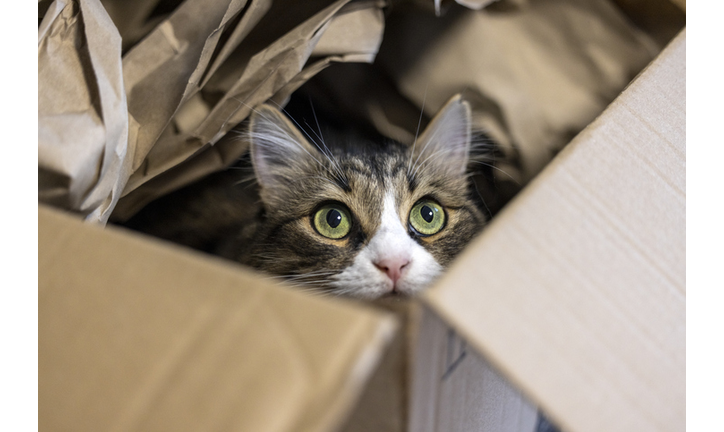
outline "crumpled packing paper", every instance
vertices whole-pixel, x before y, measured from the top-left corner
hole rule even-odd
[[[268,101],[283,106],[293,92],[302,87],[316,96],[315,101],[357,121],[366,122],[388,137],[410,143],[417,132],[454,93],[462,93],[473,107],[475,127],[484,131],[498,143],[504,157],[496,162],[496,176],[523,186],[578,132],[600,112],[661,49],[607,0],[476,0],[395,2],[391,7],[382,0],[347,1],[187,0],[169,8],[169,2],[130,0],[55,0],[47,9],[39,29],[39,200],[83,214],[88,221],[125,220],[152,200],[231,164],[249,148],[234,130],[259,105]]]

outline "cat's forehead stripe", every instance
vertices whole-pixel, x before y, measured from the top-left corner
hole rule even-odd
[[[348,180],[345,178],[341,178],[340,175],[336,174],[332,176],[332,179],[336,185],[340,187],[345,193],[351,193],[352,189],[350,185]]]
[[[417,187],[417,182],[416,178],[412,175],[408,173],[407,176],[408,188],[411,193],[415,191]]]

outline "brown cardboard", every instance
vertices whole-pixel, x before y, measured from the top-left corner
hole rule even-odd
[[[406,328],[396,336],[371,378],[341,431],[346,432],[396,432],[401,431],[430,432],[434,431],[463,432],[474,430],[520,432],[534,432],[540,419],[537,408],[482,357],[449,325],[428,308],[412,300],[381,299],[375,302],[376,306],[395,312],[402,322],[406,322]]]
[[[534,432],[538,419],[537,409],[525,396],[494,369],[451,327],[428,308],[423,308],[416,329],[417,333],[411,379],[409,431],[422,432],[444,431],[449,432],[462,432],[478,430],[521,432]]]
[[[387,348],[386,352],[376,369],[369,379],[366,386],[357,403],[348,416],[340,432],[396,432],[409,430],[408,423],[408,406],[410,394],[410,362],[415,360],[410,356],[410,336],[408,331],[399,331]],[[410,301],[396,305],[383,305],[383,307],[396,313],[398,319],[409,327],[412,322],[409,318]]]
[[[268,280],[214,260],[114,229],[102,231],[44,207],[39,208],[39,420],[41,430],[210,430],[333,430],[341,424],[353,430],[437,430],[531,430],[535,405],[539,405],[566,430],[680,430],[684,428],[684,206],[685,32],[503,212],[426,297],[419,323],[412,321],[412,350],[399,335],[385,351],[395,326],[388,319],[366,309],[273,286]],[[231,160],[238,144],[221,141],[161,175],[142,183],[155,188],[150,196]],[[335,38],[324,43],[324,34],[316,44],[328,57],[305,67],[276,90],[279,98],[326,64],[324,59],[369,57],[373,43],[366,41],[357,53]],[[188,63],[191,71],[213,69],[224,48],[214,45],[217,40],[238,40],[241,24],[225,15],[210,32],[226,32],[230,39],[210,35],[198,61]],[[187,134],[211,111],[184,86],[182,101],[166,119]],[[340,32],[350,24],[337,27],[322,19],[310,27]],[[237,80],[204,81],[228,93]],[[370,7],[359,18],[375,24],[380,12]],[[363,392],[361,388],[384,350],[384,358]],[[62,10],[49,7],[45,18],[62,16]],[[139,127],[130,120],[132,142]]]
[[[584,130],[494,221],[434,288],[425,293],[426,302],[461,333],[498,368],[568,431],[679,431],[685,429],[685,202],[685,106],[686,36],[685,29],[606,111]]]
[[[39,210],[39,323],[38,416],[40,430],[109,431],[171,430],[180,431],[215,430],[268,431],[291,430],[334,431],[344,419],[395,330],[395,323],[389,315],[342,301],[326,300],[281,288],[236,266],[111,228],[103,230],[40,205]]]

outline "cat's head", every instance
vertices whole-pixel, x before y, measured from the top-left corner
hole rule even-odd
[[[469,104],[455,97],[442,109],[411,147],[394,142],[372,143],[345,138],[333,143],[316,133],[307,136],[277,109],[266,105],[257,110],[250,121],[251,157],[265,212],[264,220],[251,246],[239,260],[270,273],[286,276],[290,282],[317,287],[335,294],[370,299],[392,294],[412,295],[430,284],[480,229],[485,219],[470,197],[467,169],[471,140]]]

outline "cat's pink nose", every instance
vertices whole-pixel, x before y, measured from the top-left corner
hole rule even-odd
[[[409,264],[410,260],[409,257],[393,257],[383,258],[375,262],[374,263],[377,268],[386,273],[388,277],[393,281],[393,287],[400,278],[402,274],[403,269]]]

